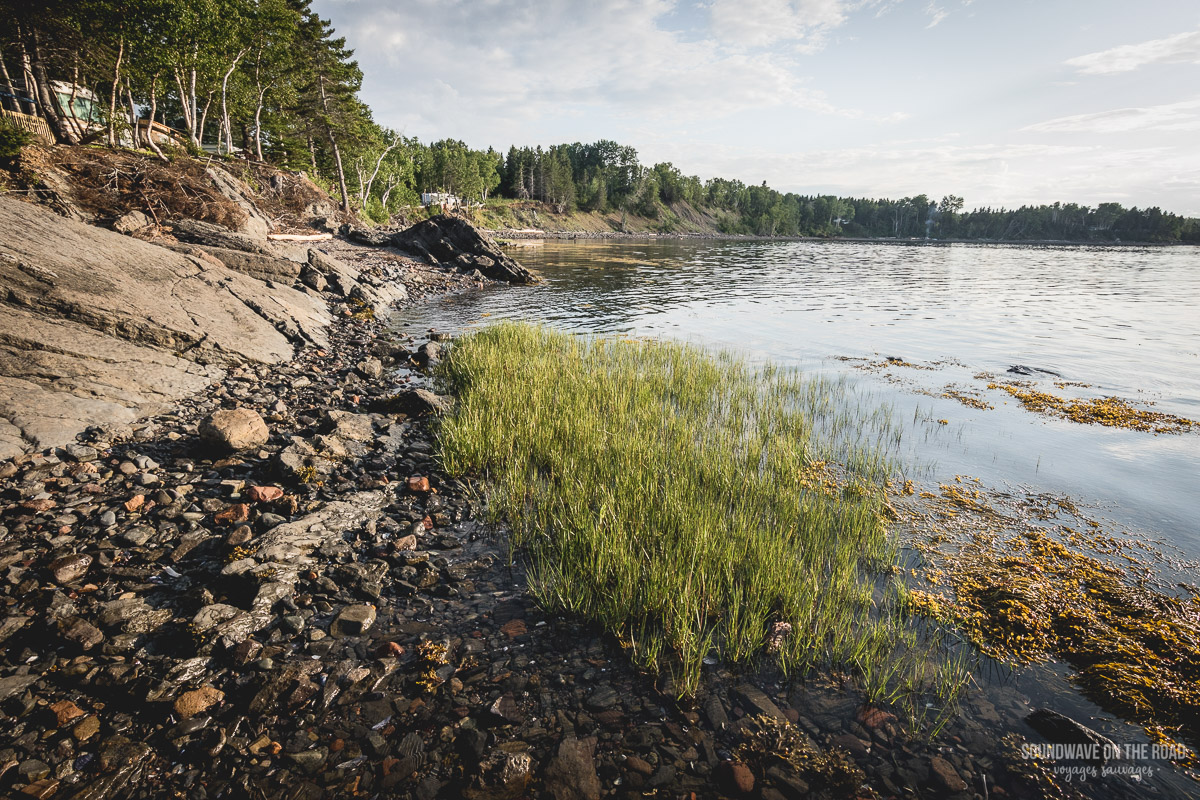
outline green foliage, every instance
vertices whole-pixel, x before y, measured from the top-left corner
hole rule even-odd
[[[482,474],[488,478],[490,510],[511,522],[515,543],[530,553],[532,590],[547,607],[581,613],[620,637],[643,666],[676,669],[683,692],[697,689],[705,656],[745,665],[771,652],[787,671],[832,663],[858,673],[873,698],[896,697],[904,686],[926,688],[922,675],[928,654],[902,620],[895,590],[877,604],[874,589],[897,554],[885,523],[884,483],[892,467],[882,442],[895,441],[890,417],[859,406],[846,385],[766,365],[756,368],[728,354],[712,357],[697,349],[673,343],[586,339],[508,322],[458,339],[439,377],[458,396],[454,412],[440,425],[439,446],[444,466],[453,475]],[[846,491],[827,491],[833,471],[833,457]]]
[[[26,131],[0,119],[0,161],[10,161],[19,156],[22,148],[33,140],[33,135]]]

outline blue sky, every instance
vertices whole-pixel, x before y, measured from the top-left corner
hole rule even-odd
[[[763,182],[781,190],[861,196],[962,195],[968,207],[1068,201],[1090,204],[1112,201],[1200,216],[1200,3],[1188,0],[931,0],[709,0],[703,3],[662,0],[315,0],[313,7],[347,37],[365,73],[362,95],[381,123],[426,141],[450,137],[480,148],[611,139],[636,147],[646,164],[669,160],[686,173]]]

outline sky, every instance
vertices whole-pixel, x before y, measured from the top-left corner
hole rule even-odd
[[[1193,0],[851,0],[392,0],[314,0],[312,7],[348,39],[365,74],[361,95],[379,123],[425,141],[456,138],[477,149],[611,139],[636,148],[644,165],[668,161],[688,175],[731,178],[804,194],[879,197],[960,195],[967,208],[1061,202],[1152,206],[1200,218],[1200,4]]]

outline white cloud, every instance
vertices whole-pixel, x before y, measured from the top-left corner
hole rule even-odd
[[[837,105],[803,76],[795,54],[773,52],[739,43],[686,35],[663,27],[664,18],[675,8],[668,0],[607,0],[579,4],[568,0],[530,0],[484,5],[457,0],[395,4],[381,0],[364,0],[340,7],[339,29],[347,36],[367,74],[363,93],[381,123],[441,135],[477,128],[480,117],[492,116],[500,142],[511,136],[505,128],[527,120],[602,114],[676,121],[722,118],[745,111],[785,107],[857,119],[869,118],[863,112]],[[803,23],[788,30],[799,36],[810,28],[837,24],[841,19],[841,0],[803,0],[797,4],[760,0],[782,15],[784,7],[804,11]],[[763,34],[744,26],[737,35],[753,40]],[[902,117],[892,112],[878,118],[892,122]]]
[[[889,142],[875,146],[794,153],[755,151],[739,146],[711,146],[706,152],[699,174],[736,177],[750,184],[765,180],[780,191],[896,198],[924,193],[934,198],[951,193],[965,197],[967,207],[1010,207],[1060,200],[1090,205],[1110,201],[1141,205],[1156,204],[1179,213],[1195,213],[1195,187],[1200,184],[1200,153],[1183,156],[1171,148],[1122,148],[1093,145],[995,144],[961,145],[932,140],[923,143]],[[658,156],[681,161],[667,146]]]
[[[1025,127],[1022,131],[1048,133],[1119,133],[1152,129],[1165,132],[1200,130],[1200,99],[1146,107],[1132,107],[1109,110],[1101,112],[1060,117]]]
[[[1149,64],[1160,63],[1183,63],[1200,64],[1200,30],[1172,35],[1165,38],[1117,47],[1068,59],[1065,63],[1084,74],[1113,74],[1132,71]]]
[[[932,28],[944,21],[949,14],[943,7],[939,6],[934,2],[929,2],[925,9],[925,13],[932,19],[925,28]]]
[[[713,33],[720,40],[745,45],[761,47],[787,41],[797,41],[819,37],[823,30],[844,24],[849,4],[843,0],[713,0],[709,10]]]

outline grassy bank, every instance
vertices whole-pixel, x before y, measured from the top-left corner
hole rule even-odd
[[[886,454],[897,438],[887,417],[857,404],[845,385],[668,343],[579,338],[508,322],[457,340],[439,378],[459,397],[454,413],[443,421],[439,435],[442,458],[450,473],[486,476],[491,512],[511,522],[515,544],[530,556],[533,590],[546,606],[592,618],[629,645],[638,664],[675,671],[681,693],[695,691],[706,655],[746,665],[769,653],[786,671],[831,665],[857,673],[871,700],[932,687],[948,692],[959,678],[930,666],[927,642],[905,621],[905,592],[889,579],[897,548],[886,524],[885,484],[894,467]]]

